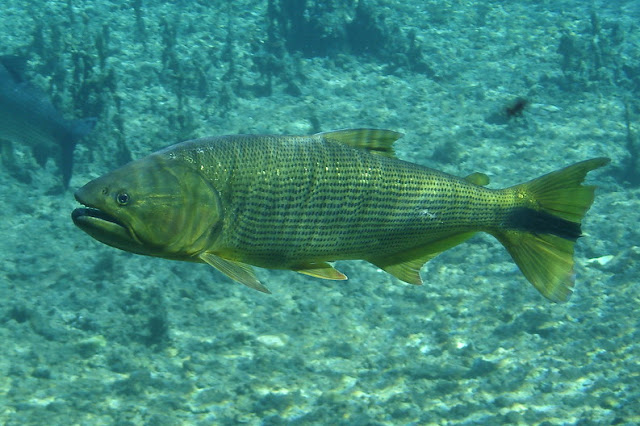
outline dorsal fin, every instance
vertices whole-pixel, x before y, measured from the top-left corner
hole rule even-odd
[[[483,173],[477,172],[475,172],[465,177],[464,180],[473,184],[480,186],[485,186],[489,184],[490,180],[489,176]]]
[[[394,142],[403,136],[403,134],[395,131],[379,129],[345,129],[341,130],[318,133],[317,136],[321,136],[328,140],[334,141],[348,145],[355,148],[365,149],[374,154],[382,155],[395,158],[395,154],[392,146]]]

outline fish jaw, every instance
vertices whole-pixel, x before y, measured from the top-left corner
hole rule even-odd
[[[95,239],[103,243],[116,248],[137,253],[146,254],[144,247],[131,228],[114,216],[97,207],[90,200],[92,193],[91,188],[86,188],[90,185],[86,185],[75,192],[75,199],[86,207],[77,208],[72,211],[71,216],[74,224]]]

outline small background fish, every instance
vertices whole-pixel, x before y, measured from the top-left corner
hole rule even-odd
[[[30,173],[16,164],[11,143],[18,143],[28,145],[37,161],[42,167],[50,156],[55,158],[61,173],[64,187],[68,187],[73,167],[73,151],[78,141],[92,130],[96,123],[96,118],[88,118],[73,120],[68,120],[55,108],[47,97],[23,78],[25,60],[14,56],[1,56],[0,61],[0,138],[5,141],[2,148],[2,162],[14,175],[22,180],[30,180]]]

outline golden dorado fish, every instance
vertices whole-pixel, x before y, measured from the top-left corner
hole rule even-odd
[[[607,158],[590,159],[516,186],[503,189],[487,189],[488,176],[478,173],[462,178],[396,159],[391,144],[403,135],[389,130],[358,129],[328,132],[307,136],[237,135],[205,138],[179,143],[128,164],[86,184],[75,193],[76,200],[87,207],[75,209],[71,215],[75,224],[94,238],[111,246],[135,253],[178,260],[208,263],[234,280],[265,293],[268,289],[258,280],[251,266],[290,270],[324,279],[347,279],[328,262],[362,258],[407,283],[421,284],[420,269],[430,259],[481,231],[495,236],[506,248],[527,279],[549,300],[566,301],[574,286],[573,259],[574,245],[581,232],[580,222],[594,200],[594,187],[581,185],[588,172],[609,163]]]

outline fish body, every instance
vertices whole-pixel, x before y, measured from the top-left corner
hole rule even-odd
[[[61,170],[64,186],[67,187],[72,174],[73,162],[73,153],[76,143],[93,129],[96,122],[96,118],[90,118],[75,120],[66,120],[44,95],[21,78],[20,73],[15,68],[16,58],[10,57],[0,57],[0,139],[27,145],[33,150],[35,157],[42,166],[49,156],[56,154],[59,166]]]
[[[328,262],[363,258],[407,283],[421,284],[420,267],[439,253],[466,240],[477,231],[492,234],[503,243],[528,279],[550,300],[566,301],[573,286],[573,246],[580,233],[580,220],[594,199],[594,187],[580,185],[588,172],[609,162],[603,158],[588,160],[522,185],[497,190],[484,187],[489,178],[478,173],[462,178],[396,159],[391,144],[402,135],[388,130],[357,129],[322,133],[308,136],[240,135],[205,138],[177,144],[131,163],[86,184],[76,192],[76,199],[87,207],[74,210],[71,217],[80,228],[102,242],[127,251],[166,258],[209,263],[233,279],[261,291],[268,291],[257,279],[250,266],[292,270],[320,278],[347,279]]]

